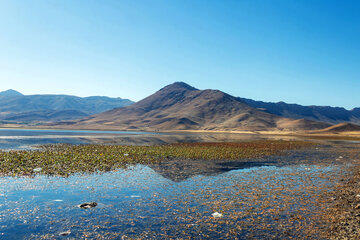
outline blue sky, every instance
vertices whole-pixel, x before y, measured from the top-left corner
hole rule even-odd
[[[360,1],[302,0],[235,0],[163,0],[127,0],[96,0],[1,0],[0,8],[0,90],[15,89],[25,94],[46,93],[59,93],[83,96],[102,95],[140,100],[162,87],[176,81],[183,81],[200,89],[219,89],[232,95],[266,101],[282,101],[307,105],[322,105],[341,106],[349,109],[360,106]]]

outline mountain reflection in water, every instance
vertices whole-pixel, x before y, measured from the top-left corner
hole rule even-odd
[[[163,144],[185,142],[230,142],[256,140],[265,139],[269,138],[274,139],[278,138],[285,139],[295,139],[295,137],[291,137],[283,136],[279,137],[275,136],[266,136],[258,134],[246,134],[224,133],[186,133],[182,132],[170,133],[134,132],[108,131],[84,131],[62,130],[33,130],[11,129],[0,129],[0,149],[31,149],[32,146],[47,144],[67,143],[68,144],[109,144],[132,145],[148,145]]]
[[[58,239],[61,232],[71,231],[69,237],[77,239],[106,237],[111,239],[134,238],[167,239],[171,236],[182,238],[198,236],[202,238],[221,238],[232,228],[236,229],[238,223],[242,223],[242,230],[236,232],[236,237],[243,238],[251,233],[255,238],[265,236],[262,227],[266,223],[268,233],[281,232],[275,219],[279,217],[276,212],[279,206],[282,206],[281,217],[285,219],[291,212],[302,211],[309,217],[317,194],[334,184],[329,176],[338,174],[338,169],[328,167],[312,168],[310,172],[307,165],[280,168],[272,166],[256,167],[227,171],[231,168],[240,168],[245,166],[221,163],[205,168],[197,169],[195,164],[190,164],[182,169],[180,174],[173,174],[174,169],[163,166],[150,166],[139,165],[117,171],[90,175],[74,175],[67,178],[43,176],[36,176],[32,178],[18,177],[0,177],[0,233],[4,239]],[[263,218],[264,223],[257,225],[253,225],[249,212]],[[90,209],[80,209],[78,205],[86,202],[97,202],[97,207]],[[269,216],[258,204],[265,204],[274,211]],[[219,212],[225,216],[219,220],[213,219],[212,213]],[[301,233],[289,226],[287,231],[295,236]],[[308,193],[307,186],[314,186],[313,190]],[[289,191],[295,191],[295,195],[289,195]],[[322,174],[328,174],[326,179],[322,178]],[[278,198],[268,198],[275,194]]]

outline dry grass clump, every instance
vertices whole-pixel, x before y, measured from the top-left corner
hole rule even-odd
[[[237,143],[181,143],[164,145],[148,146],[130,146],[108,145],[70,145],[62,144],[41,146],[40,150],[30,151],[0,151],[0,173],[3,175],[31,175],[37,172],[39,173],[64,176],[68,176],[75,173],[81,173],[104,172],[126,167],[132,164],[143,164],[156,163],[166,160],[170,158],[216,160],[235,160],[251,158],[257,158],[279,154],[287,150],[296,149],[313,145],[313,143],[300,141],[279,141],[270,140],[266,141],[243,142]]]

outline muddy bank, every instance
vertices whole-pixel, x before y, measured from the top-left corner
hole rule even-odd
[[[329,239],[360,239],[360,229],[359,227],[360,219],[360,156],[358,153],[357,159],[359,160],[354,161],[349,170],[342,178],[333,191],[326,195],[327,200],[329,203],[329,207],[323,214],[323,220],[329,227],[328,231],[324,232],[324,236]]]

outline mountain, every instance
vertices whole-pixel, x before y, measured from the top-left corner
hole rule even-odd
[[[182,82],[177,82],[161,89],[152,95],[138,102],[123,108],[118,108],[95,115],[73,123],[68,123],[68,127],[96,129],[97,128],[115,129],[168,130],[249,130],[253,131],[270,130],[305,130],[318,129],[329,127],[329,124],[322,123],[306,120],[297,120],[285,118],[256,109],[235,97],[229,95],[218,90],[199,90]]]
[[[1,118],[3,121],[14,122],[20,122],[24,123],[35,122],[42,122],[61,121],[74,120],[84,118],[90,115],[81,111],[75,110],[42,110],[40,111],[33,111],[17,113],[9,113],[4,116]]]
[[[18,96],[22,96],[24,95],[19,92],[11,89],[8,90],[0,92],[0,98],[1,96],[8,97]]]
[[[355,124],[360,124],[360,108],[355,108],[352,110],[347,110],[344,108],[339,107],[319,106],[304,106],[296,104],[288,104],[284,102],[280,102],[276,103],[257,101],[249,99],[243,98],[237,98],[241,101],[245,103],[254,108],[261,109],[269,113],[284,117],[291,118],[300,119],[304,118],[309,120],[325,122],[332,124],[336,124],[344,122],[347,122]]]
[[[13,90],[8,90],[0,93],[0,119],[3,123],[5,121],[27,123],[43,121],[53,121],[72,120],[79,119],[115,108],[127,106],[133,103],[133,102],[127,99],[103,97],[99,96],[87,97],[80,97],[65,95],[23,95],[20,93]]]

